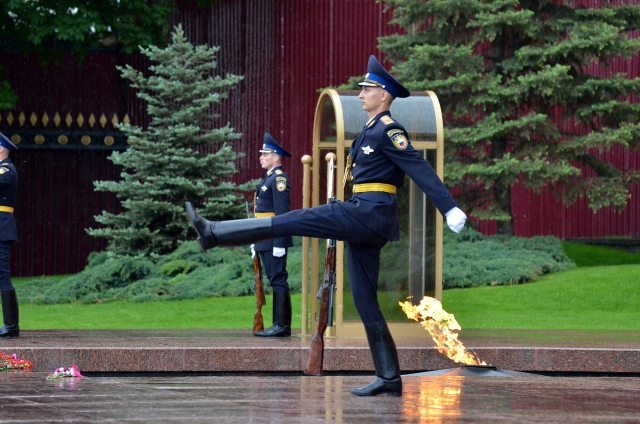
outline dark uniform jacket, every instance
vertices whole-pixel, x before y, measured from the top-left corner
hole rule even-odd
[[[351,145],[350,154],[352,161],[351,170],[354,184],[373,183],[385,183],[399,187],[403,184],[405,172],[431,200],[439,211],[444,214],[458,205],[431,166],[409,142],[408,135],[403,126],[393,120],[389,111],[385,111],[372,118]],[[389,241],[399,241],[399,231],[396,196],[382,192],[357,193],[347,202],[358,208],[357,216],[367,217],[361,223]],[[348,205],[344,205],[348,210],[353,209]]]
[[[290,211],[290,186],[288,177],[280,165],[268,172],[256,190],[256,196],[255,213],[271,212],[278,216],[279,215]],[[266,251],[271,250],[275,247],[287,248],[293,246],[292,237],[284,237],[257,243],[253,246],[255,251]]]
[[[18,181],[17,170],[9,158],[0,161],[0,206],[8,207],[12,208],[15,207],[15,203]],[[4,211],[0,211],[0,241],[18,241],[15,219],[13,213]]]

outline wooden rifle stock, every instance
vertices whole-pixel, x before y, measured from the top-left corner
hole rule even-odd
[[[263,318],[261,310],[265,303],[265,298],[262,280],[261,277],[262,273],[261,264],[258,252],[256,252],[253,261],[253,265],[255,277],[256,303],[257,308],[254,314],[253,328],[253,332],[264,331],[264,325]]]
[[[335,285],[336,240],[330,239],[328,242],[326,253],[324,274],[323,281],[319,297],[321,300],[321,306],[318,318],[318,328],[311,340],[311,345],[310,352],[304,374],[318,376],[322,375],[323,365],[324,343],[323,337],[327,327],[333,325],[333,305]]]
[[[253,333],[264,331],[264,324],[261,310],[265,303],[265,298],[264,289],[262,281],[262,271],[260,258],[258,252],[253,252],[254,254],[253,260],[254,278],[256,294],[256,304],[257,308],[254,314],[253,329]],[[248,220],[252,217],[250,216],[248,202],[245,202],[245,206]]]
[[[310,352],[304,374],[310,375],[321,376],[323,368],[324,342],[323,338],[326,328],[333,325],[333,317],[334,295],[336,287],[336,239],[328,239],[327,242],[324,273],[322,286],[318,293],[317,298],[321,299],[321,307],[317,318],[318,324],[317,330],[312,338]],[[325,157],[329,161],[327,191],[327,199],[330,204],[337,200],[333,196],[334,162],[335,154],[330,153]]]

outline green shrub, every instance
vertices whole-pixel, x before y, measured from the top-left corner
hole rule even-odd
[[[467,228],[458,234],[446,232],[444,241],[443,278],[443,288],[456,288],[473,287],[485,285],[502,285],[519,284],[535,280],[545,273],[562,271],[575,267],[575,263],[568,258],[564,252],[561,241],[555,237],[543,236],[529,238],[498,236],[485,236],[471,229]]]
[[[633,253],[621,250],[608,246],[594,245],[571,242],[563,242],[562,244],[565,252],[576,264],[578,267],[622,265],[631,264],[640,264],[640,253]]]
[[[123,257],[115,258],[103,252],[89,255],[87,267],[81,273],[60,279],[43,278],[30,280],[27,284],[20,285],[19,292],[22,303],[52,304],[74,302],[89,303],[99,303],[114,300],[128,300],[134,302],[189,299],[207,297],[237,296],[254,295],[254,281],[253,262],[249,247],[227,248],[217,248],[203,253],[195,242],[187,242],[182,244],[177,250],[168,255],[154,257],[154,262],[146,258]],[[288,260],[289,282],[292,292],[301,292],[301,269],[300,240],[289,251]],[[272,292],[268,281],[263,274],[263,284],[267,293]]]
[[[159,270],[160,274],[171,277],[175,276],[179,274],[187,274],[191,272],[201,265],[197,262],[183,259],[176,259],[161,265]]]
[[[137,302],[190,299],[194,298],[254,295],[253,261],[248,247],[218,248],[202,253],[195,242],[185,242],[171,254],[148,259],[128,257],[114,258],[105,253],[90,254],[86,268],[78,274],[64,278],[37,278],[19,286],[21,302],[47,304],[76,302],[97,303],[118,300]],[[534,280],[544,274],[572,268],[576,265],[566,256],[559,240],[552,237],[521,238],[496,236],[487,237],[469,228],[458,234],[445,231],[443,274],[443,288],[458,288],[485,285],[519,284]],[[406,292],[406,249],[407,241],[405,236],[399,243],[389,244],[381,260],[380,278],[382,291]],[[301,292],[302,271],[300,238],[294,238],[295,246],[289,250],[287,267],[291,292]],[[272,289],[263,275],[264,290],[269,294]]]

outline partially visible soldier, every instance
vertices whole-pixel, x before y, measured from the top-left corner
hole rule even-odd
[[[10,151],[19,150],[6,136],[0,133],[0,291],[4,324],[0,329],[0,337],[19,337],[19,316],[17,295],[11,280],[10,270],[11,264],[11,251],[13,243],[18,240],[15,219],[13,214],[15,203],[18,181],[17,170],[9,158]]]
[[[291,328],[292,312],[290,290],[288,283],[288,273],[286,269],[287,257],[287,248],[293,246],[292,237],[288,236],[260,242],[252,245],[252,253],[260,255],[264,271],[273,290],[273,325],[264,331],[253,333],[259,337],[291,337]],[[291,156],[269,133],[265,132],[261,152],[260,161],[261,167],[268,171],[263,180],[256,188],[255,217],[260,218],[276,216],[290,211],[290,186],[288,177],[283,168],[283,159]]]

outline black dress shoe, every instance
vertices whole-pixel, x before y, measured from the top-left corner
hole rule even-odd
[[[350,393],[360,396],[374,396],[385,393],[389,396],[398,397],[402,396],[402,384],[401,377],[390,381],[381,378],[377,378],[373,382],[366,386],[354,389]]]
[[[290,326],[282,326],[275,324],[266,330],[261,332],[255,332],[254,335],[258,337],[291,337],[291,330]]]
[[[18,326],[16,325],[4,325],[4,326],[0,328],[0,338],[18,338],[19,336],[20,331]]]
[[[213,223],[205,219],[195,212],[194,208],[190,202],[186,202],[185,206],[188,218],[193,227],[198,234],[197,241],[200,247],[203,252],[218,245],[215,237],[213,234],[211,227]]]

